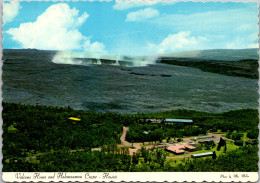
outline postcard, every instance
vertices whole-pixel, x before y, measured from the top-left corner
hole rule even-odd
[[[3,1],[2,108],[3,147],[2,174],[3,181],[10,182],[93,182],[97,181],[112,182],[165,182],[203,182],[256,182],[258,178],[258,137],[259,133],[258,90],[258,55],[259,14],[257,2],[237,2],[142,0],[119,0],[115,1]]]

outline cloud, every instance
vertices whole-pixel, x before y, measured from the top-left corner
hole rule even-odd
[[[140,10],[133,12],[131,12],[127,14],[126,21],[138,21],[136,22],[144,21],[144,20],[159,16],[159,11],[155,9],[151,8],[148,8]]]
[[[214,11],[210,11],[198,13],[188,14],[167,14],[158,18],[153,21],[156,25],[175,28],[180,30],[187,29],[185,30],[192,29],[192,32],[196,31],[197,32],[207,32],[217,34],[224,32],[222,31],[229,32],[232,34],[238,30],[242,31],[246,30],[247,31],[254,30],[257,26],[258,21],[258,17],[256,16],[256,12],[243,9],[229,9],[231,10]]]
[[[119,10],[124,10],[137,7],[150,6],[151,6],[155,5],[159,3],[162,4],[174,4],[174,2],[172,1],[155,0],[154,0],[116,0],[116,2],[114,6],[113,7],[114,9]]]
[[[105,46],[104,44],[99,42],[95,42],[91,43],[90,40],[87,39],[83,42],[85,43],[81,46],[83,46],[83,50],[87,51],[91,53],[103,53],[107,52],[105,50]]]
[[[5,24],[9,22],[12,22],[17,15],[18,15],[19,11],[20,7],[21,9],[21,4],[20,6],[19,2],[15,1],[11,2],[4,2],[3,5],[3,23]]]
[[[259,48],[259,43],[258,45],[257,41],[249,41],[252,43],[249,43],[248,38],[246,38],[238,36],[238,37],[235,38],[237,39],[232,40],[232,42],[227,43],[224,48],[229,49],[237,49],[252,48]]]
[[[246,48],[251,47],[256,45],[258,38],[257,34],[259,31],[257,13],[257,6],[253,9],[230,9],[218,11],[210,11],[197,13],[187,14],[165,14],[161,16],[150,21],[148,21],[159,27],[163,27],[169,31],[173,31],[180,32],[184,30],[188,30],[194,34],[192,35],[200,35],[204,37],[207,37],[208,41],[202,46],[205,49],[211,49],[224,48],[233,49]]]
[[[31,48],[55,50],[72,50],[97,51],[99,52],[104,51],[105,46],[101,43],[97,42],[91,43],[89,38],[81,34],[81,33],[78,29],[87,19],[90,16],[85,12],[81,15],[79,15],[79,11],[74,8],[71,9],[68,4],[64,3],[58,3],[60,4],[55,4],[49,7],[44,13],[37,17],[37,21],[33,22],[22,23],[18,28],[12,28],[6,31],[8,34],[12,35],[12,39],[19,42],[23,48]],[[94,50],[95,47],[98,50]]]
[[[242,30],[242,32],[245,31],[251,30],[254,29],[254,25],[252,24],[244,24],[240,26],[236,29],[234,30],[237,31],[241,32]]]
[[[172,14],[164,15],[151,21],[158,26],[164,26],[165,28],[172,29],[176,31],[180,31],[187,30],[191,31],[193,34],[197,34],[205,36],[213,40],[212,46],[216,44],[220,45],[219,44],[236,39],[237,36],[246,37],[254,32],[258,32],[258,20],[256,12],[251,10],[243,9],[227,9],[229,10],[213,11],[204,12],[189,14]],[[222,36],[224,39],[216,39],[214,38]]]
[[[201,47],[204,43],[208,41],[205,37],[197,37],[191,36],[191,32],[189,31],[183,31],[176,34],[170,34],[160,43],[156,45],[157,44],[149,43],[148,45],[148,49],[157,53],[163,53],[175,51],[186,50],[198,49],[198,47]]]
[[[259,48],[259,44],[257,43],[253,44],[248,45],[248,48]]]

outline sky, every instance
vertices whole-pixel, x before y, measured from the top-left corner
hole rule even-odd
[[[48,2],[44,1],[18,2],[19,1],[4,2],[3,19],[3,47],[13,49],[32,48],[44,50],[56,50],[128,55],[140,55],[159,54],[180,51],[200,50],[211,49],[233,49],[258,48],[258,4],[253,2],[177,2],[166,0],[119,0],[117,1],[92,1]]]

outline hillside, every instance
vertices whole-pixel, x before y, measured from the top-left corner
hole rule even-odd
[[[157,59],[157,62],[162,63],[174,65],[191,67],[200,69],[205,72],[209,72],[221,74],[230,76],[245,77],[245,78],[258,79],[258,60],[254,59],[247,59],[236,61],[227,61],[209,60],[205,60],[197,58],[187,58],[167,57],[161,57]]]
[[[35,60],[39,58],[43,61],[51,61],[55,63],[63,64],[84,65],[93,64],[112,65],[136,67],[142,66],[146,66],[150,64],[161,63],[174,65],[191,67],[200,69],[205,72],[209,72],[216,73],[224,75],[242,77],[254,79],[258,79],[258,57],[257,49],[246,49],[236,50],[226,49],[204,50],[177,52],[168,53],[159,55],[139,56],[113,55],[97,54],[74,52],[60,52],[56,55],[57,51],[45,51],[33,49],[26,49],[16,50],[8,49],[3,51],[3,60],[24,59]]]
[[[210,60],[227,61],[236,61],[243,60],[247,59],[258,60],[259,57],[257,49],[213,49],[209,50],[199,50],[189,51],[177,52],[173,52],[159,55],[162,57],[173,57],[190,58],[206,60]]]

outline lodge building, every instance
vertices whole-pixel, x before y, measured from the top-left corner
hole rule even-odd
[[[164,124],[162,123],[171,124],[177,123],[182,124],[193,124],[193,120],[191,119],[179,119],[163,118],[142,118],[144,119],[140,119],[139,118],[138,123],[142,123],[140,124],[144,123],[159,124]]]

